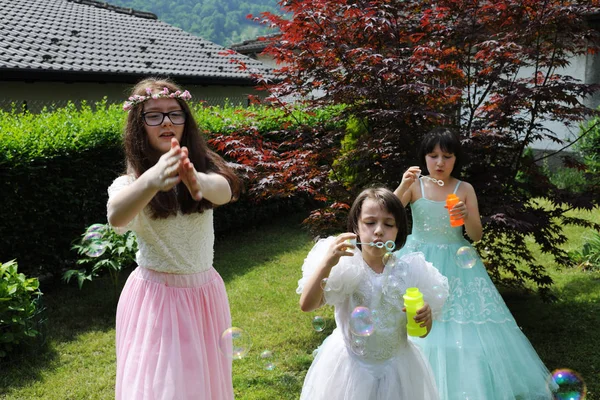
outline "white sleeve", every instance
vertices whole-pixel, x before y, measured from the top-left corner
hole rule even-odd
[[[433,319],[438,319],[442,313],[442,308],[449,294],[449,290],[448,279],[439,272],[430,262],[426,261],[422,252],[415,252],[404,255],[402,258],[403,261],[410,265],[408,279],[411,286],[419,288],[419,290],[423,295],[424,300],[430,305],[432,312]]]
[[[356,287],[360,282],[362,275],[362,270],[360,266],[360,262],[356,262],[357,257],[362,257],[358,249],[354,249],[354,257],[347,256],[341,257],[339,263],[333,267],[327,280],[324,290],[325,301],[329,304],[334,305],[343,301],[345,298],[353,293]],[[307,281],[315,272],[317,267],[323,259],[335,237],[327,237],[329,238],[319,240],[311,250],[305,259],[302,268],[302,278],[298,281],[297,294],[301,294]]]
[[[131,175],[122,175],[115,179],[109,187],[108,190],[108,197],[107,208],[108,210],[108,205],[113,197],[124,188],[126,187],[135,181],[135,178]],[[125,227],[112,227],[115,232],[122,235],[131,229],[138,217],[136,216],[133,220],[128,223]]]
[[[329,237],[325,239],[321,239],[315,244],[306,257],[302,266],[302,278],[298,282],[298,286],[296,290],[296,294],[301,294],[306,284],[309,279],[315,272],[318,265],[324,257],[330,245],[333,240],[333,237]]]
[[[364,278],[365,271],[362,267],[362,255],[359,249],[355,247],[353,256],[347,256],[341,257],[339,262],[331,271],[326,285],[324,289],[325,302],[334,306],[343,302],[356,291],[357,287]]]

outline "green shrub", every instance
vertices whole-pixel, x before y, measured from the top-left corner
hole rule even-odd
[[[600,233],[596,231],[592,231],[591,235],[587,237],[585,242],[581,250],[576,250],[569,252],[569,257],[580,267],[587,269],[593,269],[600,270]]]
[[[40,335],[39,327],[42,322],[41,317],[42,309],[40,305],[40,298],[42,294],[39,288],[39,282],[37,278],[28,278],[23,274],[18,272],[17,262],[13,260],[4,264],[0,263],[0,358],[5,357],[19,346],[27,344]]]
[[[584,135],[580,141],[577,144],[576,148],[580,151],[584,158],[584,160],[589,172],[596,173],[600,173],[600,117],[596,117],[583,124],[580,127],[580,135]]]
[[[106,221],[107,187],[125,170],[122,137],[126,115],[119,105],[96,104],[93,109],[84,103],[79,109],[70,103],[67,107],[35,114],[0,111],[0,191],[3,201],[0,210],[0,259],[17,259],[21,271],[31,276],[63,276],[64,265],[71,266],[78,261],[71,249],[72,242],[86,227],[97,221]],[[230,132],[242,126],[254,126],[261,132],[270,132],[303,123],[333,123],[333,111],[326,110],[309,113],[296,112],[287,114],[280,110],[269,108],[204,107],[198,104],[191,104],[198,123],[208,136]],[[223,207],[218,207],[215,213],[215,231],[219,233],[254,225],[283,213],[297,212],[299,205],[305,204],[302,199],[280,201],[276,199],[260,200],[246,194],[236,203]]]
[[[118,298],[118,293],[119,275],[122,270],[135,264],[135,255],[138,249],[136,239],[134,233],[129,231],[122,235],[118,234],[107,224],[93,224],[82,234],[80,239],[72,246],[72,250],[76,251],[79,257],[77,264],[85,267],[77,270],[68,270],[63,274],[63,278],[67,283],[74,277],[76,277],[80,290],[86,280],[90,281],[94,278],[99,277],[107,273],[109,274],[115,290],[115,298]]]

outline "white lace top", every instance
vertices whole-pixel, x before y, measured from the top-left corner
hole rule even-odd
[[[402,310],[404,304],[403,295],[408,287],[418,287],[423,294],[424,299],[430,306],[435,320],[441,315],[442,307],[448,295],[448,280],[430,263],[426,261],[422,253],[411,253],[399,258],[395,256],[389,261],[381,274],[374,272],[365,262],[358,247],[352,257],[342,257],[337,265],[332,269],[324,290],[326,302],[335,306],[335,316],[337,327],[341,330],[346,346],[350,347],[353,353],[367,360],[387,360],[407,345],[406,315]],[[303,276],[298,283],[297,293],[301,294],[304,286],[325,254],[334,237],[319,240],[306,258],[302,268]],[[350,328],[350,315],[358,305],[369,308],[373,317],[374,333],[367,337],[354,335]]]
[[[212,267],[213,261],[214,231],[213,224],[213,210],[206,210],[202,213],[184,214],[179,213],[175,216],[162,219],[152,219],[147,208],[140,213],[124,228],[114,228],[118,232],[123,233],[131,229],[136,235],[139,249],[136,255],[136,261],[139,266],[157,271],[178,274],[187,274],[205,271]],[[130,175],[125,175],[117,178],[108,189],[109,203],[112,197],[122,189],[134,181],[134,177]]]

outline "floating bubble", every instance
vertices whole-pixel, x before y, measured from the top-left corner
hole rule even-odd
[[[88,231],[83,238],[82,242],[94,242],[99,241],[102,239],[102,235],[100,232],[96,231]]]
[[[359,356],[364,356],[365,354],[365,348],[366,346],[364,338],[358,337],[352,337],[352,340],[350,346],[351,351],[355,354]]]
[[[581,400],[585,399],[587,388],[581,376],[575,371],[568,369],[558,369],[553,371],[549,380],[549,385],[553,391],[553,398],[556,400]]]
[[[323,291],[327,292],[331,290],[331,288],[327,286],[328,280],[328,278],[323,278],[320,283],[320,287],[321,287]]]
[[[392,254],[390,253],[385,253],[383,256],[383,262],[385,266],[388,266],[388,264],[392,258]]]
[[[102,224],[93,224],[87,228],[86,233],[95,232],[101,232],[106,230],[106,225]]]
[[[468,269],[472,268],[476,264],[477,258],[477,253],[472,247],[468,246],[463,246],[458,249],[456,253],[456,261],[459,267],[464,269]]]
[[[326,324],[324,318],[320,316],[315,316],[312,321],[312,325],[313,327],[316,332],[322,332],[325,328]]]
[[[353,334],[360,337],[369,336],[374,332],[374,326],[370,310],[366,307],[358,306],[352,311],[350,318],[350,329]]]
[[[395,276],[396,275],[388,275],[385,290],[386,295],[390,297],[399,299],[403,295],[402,285],[400,279]]]
[[[272,351],[268,350],[264,350],[261,354],[260,357],[265,361],[264,368],[266,370],[271,371],[275,369],[275,365],[272,360],[273,355]]]
[[[92,225],[86,232],[82,240],[82,245],[84,248],[84,254],[90,257],[98,257],[102,255],[106,250],[108,246],[108,242],[103,241],[103,236],[98,227]],[[95,224],[100,226],[103,230],[104,226],[99,224]]]
[[[434,285],[433,287],[432,285],[432,295],[436,298],[441,300],[442,299],[446,296],[444,296],[444,291],[442,287],[438,285]]]
[[[250,349],[252,344],[250,336],[243,329],[236,327],[232,327],[225,330],[222,334],[219,343],[219,348],[222,353],[229,358],[236,359],[241,359],[247,354]]]
[[[374,327],[378,325],[381,321],[381,312],[376,309],[372,309],[371,312],[371,316],[373,323]]]
[[[87,243],[85,253],[87,256],[95,258],[95,257],[99,257],[103,254],[104,254],[108,246],[108,242],[98,241]]]
[[[267,359],[272,358],[273,354],[272,351],[268,350],[265,350],[261,353],[260,357],[263,359]]]
[[[265,370],[271,371],[275,369],[275,364],[272,362],[267,362],[264,367]]]

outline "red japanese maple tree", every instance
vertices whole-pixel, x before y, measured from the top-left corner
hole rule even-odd
[[[363,185],[378,181],[394,189],[406,168],[416,163],[416,145],[428,130],[443,123],[459,131],[466,151],[471,156],[462,176],[476,188],[485,227],[485,237],[478,244],[492,277],[501,282],[499,268],[504,268],[512,278],[504,283],[520,284],[531,279],[545,295],[552,281],[526,246],[525,239],[532,236],[544,252],[553,255],[559,264],[570,263],[566,253],[560,247],[566,240],[562,227],[566,224],[594,225],[584,220],[566,216],[566,210],[591,207],[598,202],[598,185],[576,195],[556,188],[542,172],[530,147],[541,139],[550,140],[565,148],[569,146],[543,123],[550,120],[572,127],[596,112],[584,104],[584,99],[599,89],[598,85],[584,83],[566,74],[564,69],[576,58],[595,54],[600,43],[598,31],[589,26],[587,17],[598,12],[598,1],[520,0],[444,0],[440,1],[390,0],[284,0],[279,3],[286,14],[282,16],[266,13],[257,19],[281,32],[264,50],[280,64],[273,80],[256,76],[274,104],[290,107],[290,98],[310,109],[333,105],[344,105],[340,118],[354,122],[351,129],[323,130],[316,126],[265,134],[238,132],[229,137],[218,137],[213,143],[255,172],[256,188],[268,195],[288,195],[303,190],[328,203],[314,212],[307,221],[318,227],[342,230],[343,212]],[[261,156],[247,158],[249,148]],[[534,199],[545,198],[543,205]]]

